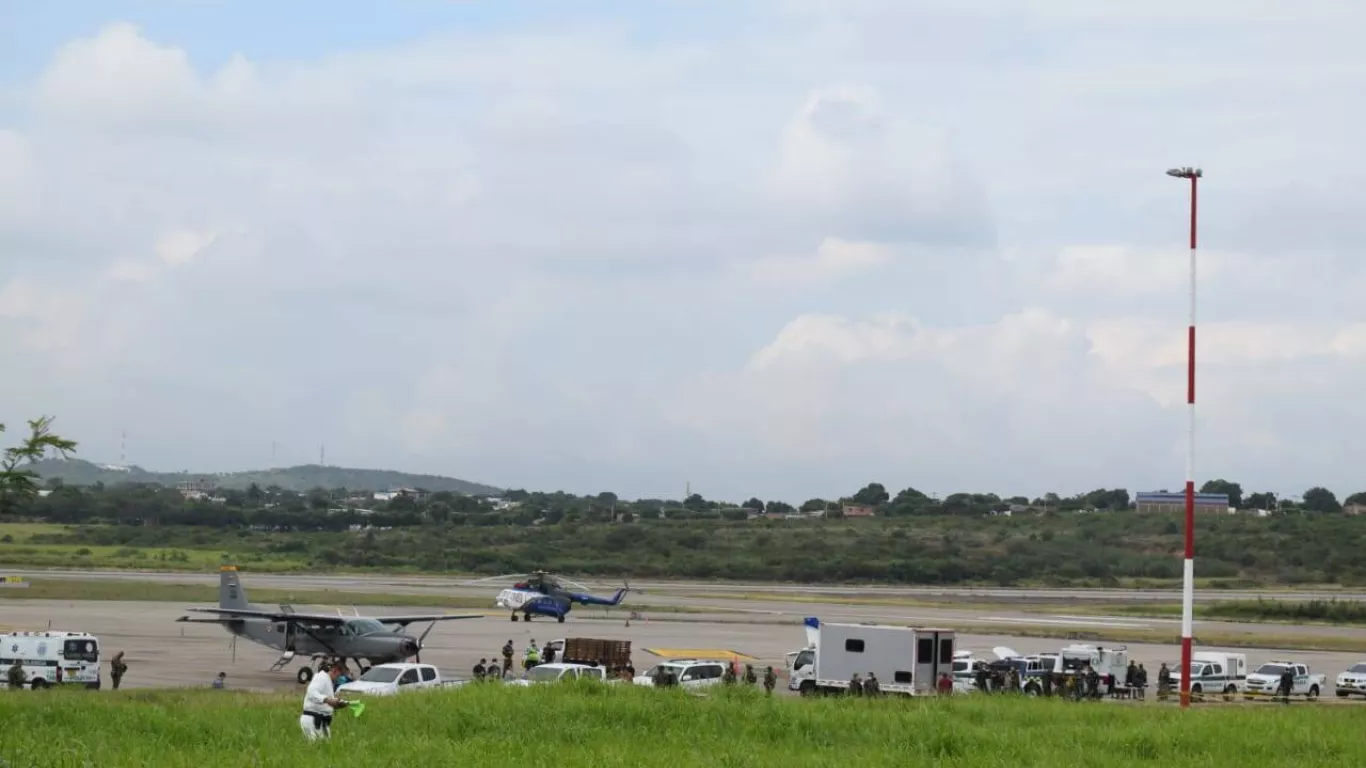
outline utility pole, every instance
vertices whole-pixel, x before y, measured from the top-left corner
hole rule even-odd
[[[1168,176],[1190,180],[1189,265],[1189,321],[1187,337],[1187,389],[1188,423],[1185,496],[1185,543],[1183,576],[1182,645],[1180,691],[1180,701],[1182,709],[1190,707],[1190,693],[1193,627],[1194,547],[1195,382],[1197,225],[1197,195],[1198,181],[1203,175],[1199,168],[1183,167],[1167,170]]]

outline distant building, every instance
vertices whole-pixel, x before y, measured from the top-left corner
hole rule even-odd
[[[843,515],[847,518],[854,517],[875,517],[875,509],[871,506],[865,505],[845,504],[842,508]]]
[[[1366,514],[1366,504],[1354,504],[1347,504],[1343,506],[1343,510],[1346,515],[1359,515]]]
[[[1162,492],[1138,492],[1135,496],[1136,511],[1143,513],[1183,513],[1185,509],[1185,492]],[[1220,493],[1195,493],[1194,498],[1195,513],[1213,513],[1226,514],[1230,512],[1229,495]]]
[[[215,487],[212,482],[204,478],[185,480],[177,483],[177,489],[185,499],[204,499],[209,497],[210,493]]]

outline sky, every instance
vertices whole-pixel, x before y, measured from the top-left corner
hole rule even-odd
[[[1141,6],[1037,0],[764,0],[557,3],[400,0],[385,4],[192,0],[56,1],[0,5],[0,421],[12,426],[46,413],[87,459],[169,471],[229,471],[318,462],[444,474],[503,487],[677,498],[688,488],[714,499],[841,497],[874,480],[896,490],[1068,495],[1103,487],[1178,490],[1186,478],[1185,338],[1189,315],[1189,184],[1164,174],[1171,166],[1200,165],[1196,484],[1218,477],[1291,496],[1320,484],[1343,496],[1366,489],[1358,464],[1366,413],[1366,154],[1358,149],[1366,87],[1366,4],[1317,0],[1313,13],[1279,0],[1151,0]]]

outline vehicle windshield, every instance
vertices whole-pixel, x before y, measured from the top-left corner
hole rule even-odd
[[[1351,667],[1347,672],[1356,673],[1366,673],[1366,664],[1356,664]]]
[[[814,659],[814,652],[810,650],[803,650],[797,654],[795,661],[793,663],[793,669],[799,669],[812,663]]]
[[[359,679],[361,682],[384,683],[394,682],[403,670],[398,668],[381,666],[379,667],[373,667],[362,675]]]
[[[1256,670],[1255,674],[1276,676],[1278,677],[1284,673],[1289,668],[1284,665],[1278,664],[1263,664]]]
[[[377,620],[368,618],[350,620],[347,624],[349,632],[354,635],[366,635],[378,633],[386,633],[387,631],[381,622]]]
[[[564,670],[560,668],[541,666],[537,666],[528,671],[525,678],[532,681],[553,681],[558,679]]]
[[[682,669],[680,666],[673,664],[660,664],[652,667],[645,671],[641,676],[653,678],[662,668],[666,672],[671,672],[677,676],[681,677]]]

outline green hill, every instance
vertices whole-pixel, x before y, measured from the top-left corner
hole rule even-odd
[[[184,481],[205,480],[219,488],[244,490],[254,483],[263,489],[273,485],[287,490],[302,492],[318,487],[330,489],[337,488],[360,491],[385,491],[402,487],[436,491],[449,491],[473,495],[499,495],[503,489],[444,476],[412,474],[389,470],[360,469],[317,465],[308,465],[228,473],[174,473],[152,472],[136,466],[118,468],[82,460],[47,459],[33,464],[30,468],[44,478],[58,478],[67,485],[90,486],[99,483],[109,486],[127,483],[152,484],[173,487]]]

